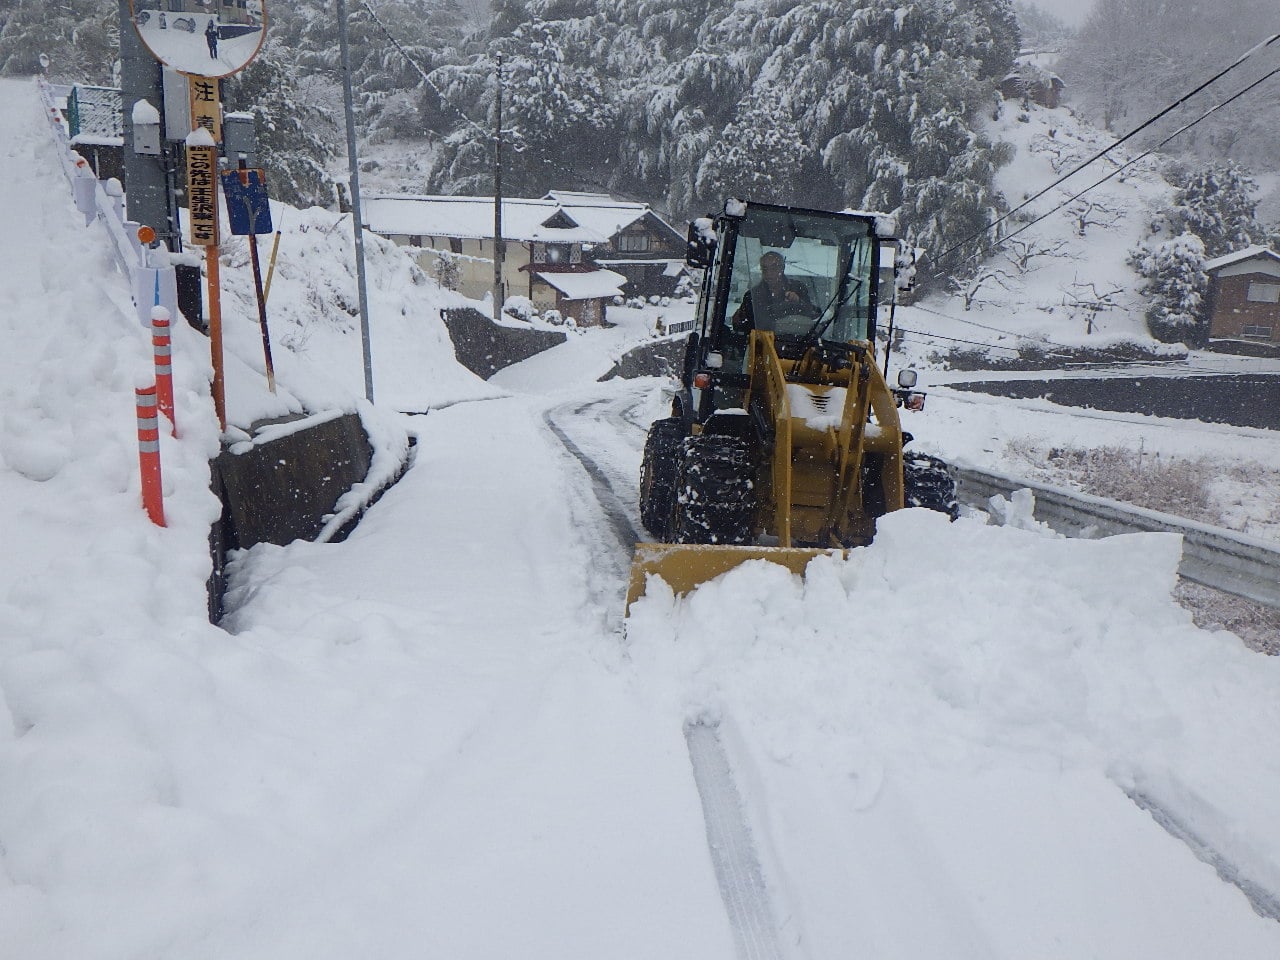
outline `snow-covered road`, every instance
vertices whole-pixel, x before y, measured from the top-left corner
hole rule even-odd
[[[748,564],[679,602],[656,585],[619,628],[642,421],[662,412],[661,383],[541,383],[532,366],[508,375],[509,394],[405,419],[418,438],[414,465],[343,544],[259,545],[236,559],[226,631],[203,622],[208,523],[216,513],[204,462],[217,445],[197,336],[178,338],[183,438],[162,438],[171,527],[151,528],[139,508],[130,440],[133,382],[146,339],[122,320],[88,323],[85,306],[111,307],[123,287],[70,207],[28,86],[1,81],[0,111],[16,132],[0,151],[0,208],[36,197],[52,252],[9,234],[0,248],[4,420],[0,421],[0,515],[10,544],[0,574],[0,959],[11,960],[458,958],[743,959],[722,895],[685,733],[689,723],[715,727],[756,856],[780,955],[792,960],[844,957],[1270,959],[1280,955],[1280,921],[1259,914],[1237,883],[1273,898],[1279,891],[1280,661],[1247,651],[1232,635],[1201,632],[1170,598],[1179,543],[1165,534],[1070,542],[1038,530],[906,510],[886,520],[875,544],[844,561],[822,558],[803,581],[770,564]],[[278,366],[304,394],[306,361],[360,382],[349,335],[314,330]],[[494,396],[435,358],[437,399]],[[1173,836],[1128,793],[1172,813],[1200,845]],[[280,288],[282,312],[305,302],[306,274],[296,270]],[[256,346],[251,317],[230,314],[231,342]],[[966,406],[954,443],[991,435]],[[78,265],[65,310],[53,264]],[[18,355],[40,358],[38,376],[25,376]]]

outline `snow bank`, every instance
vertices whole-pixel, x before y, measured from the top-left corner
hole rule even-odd
[[[1015,771],[1028,768],[1114,785],[1113,806],[1123,806],[1122,790],[1150,790],[1190,818],[1201,835],[1267,890],[1280,889],[1280,836],[1268,798],[1280,796],[1280,747],[1257,734],[1280,725],[1280,662],[1245,650],[1232,635],[1201,632],[1170,598],[1181,547],[1177,536],[1150,533],[1085,542],[963,519],[951,525],[937,513],[910,509],[882,519],[875,543],[843,559],[818,558],[802,579],[763,561],[746,564],[678,600],[659,579],[631,609],[628,634],[633,659],[647,676],[668,678],[671,709],[689,717],[729,718],[767,794],[782,789],[769,781],[814,776],[831,785],[839,823],[877,805],[888,781],[897,793],[925,782],[931,791],[1017,792]],[[1009,823],[1009,828],[1036,834],[1046,826]],[[1039,933],[1020,943],[1033,953]]]

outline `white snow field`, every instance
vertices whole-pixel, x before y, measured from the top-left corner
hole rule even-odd
[[[766,563],[748,564],[678,600],[656,580],[623,627],[621,609],[643,428],[664,410],[661,380],[593,382],[627,328],[575,337],[571,364],[547,356],[486,385],[455,365],[435,310],[451,296],[414,277],[397,252],[372,242],[374,352],[389,398],[365,405],[354,317],[308,317],[322,283],[349,291],[350,223],[324,211],[289,211],[271,314],[279,317],[278,399],[261,384],[260,344],[234,243],[226,256],[232,422],[331,404],[416,434],[416,461],[343,544],[260,545],[237,557],[224,629],[206,623],[207,526],[218,513],[205,466],[220,440],[207,393],[207,343],[182,325],[174,331],[180,437],[162,436],[168,528],[153,527],[140,509],[132,392],[149,367],[148,344],[100,230],[76,215],[33,84],[0,80],[0,205],[10,226],[0,245],[0,899],[2,960],[465,958],[744,959],[746,938],[729,918],[684,728],[710,727],[728,763],[735,809],[761,880],[767,949],[790,960],[844,957],[1270,959],[1280,956],[1280,660],[1249,651],[1232,634],[1200,631],[1170,597],[1180,545],[1171,535],[1061,540],[1026,518],[1003,528],[911,510],[886,518],[874,546],[814,563],[804,580]],[[998,416],[1000,430],[1047,437],[1066,416],[990,402],[908,424],[924,446],[945,447],[950,423]]]

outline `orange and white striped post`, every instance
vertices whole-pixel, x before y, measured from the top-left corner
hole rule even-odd
[[[157,399],[159,411],[166,416],[171,425],[171,436],[177,437],[172,372],[172,363],[170,325],[170,314],[167,308],[155,305],[151,310],[152,332]]]
[[[157,387],[153,386],[139,387],[135,389],[141,485],[143,506],[152,522],[159,526],[166,526],[164,514],[159,441],[157,398]]]

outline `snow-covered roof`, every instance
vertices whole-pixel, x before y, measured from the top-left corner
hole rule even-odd
[[[1204,262],[1204,270],[1209,271],[1216,270],[1230,265],[1253,259],[1269,259],[1280,262],[1280,255],[1266,246],[1255,245]]]
[[[649,214],[648,206],[642,203],[613,200],[603,195],[556,192],[539,199],[505,198],[502,203],[503,235],[507,240],[582,243],[604,243],[621,230]],[[366,228],[383,235],[442,236],[470,239],[488,239],[494,237],[494,202],[492,198],[474,197],[385,194],[368,197],[361,206]]]
[[[122,143],[123,132],[121,110],[121,93],[119,89],[83,85],[78,85],[72,89],[68,102],[68,115],[70,134],[81,138],[83,143]]]
[[[569,300],[584,300],[617,296],[621,293],[621,285],[626,282],[626,277],[610,270],[595,270],[597,271],[569,273],[539,272],[535,275],[559,291]]]

